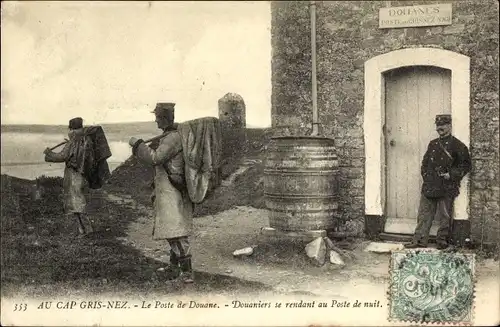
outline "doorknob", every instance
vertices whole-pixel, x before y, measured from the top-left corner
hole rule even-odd
[[[395,142],[396,144],[395,140],[392,140],[389,142],[390,146],[395,146]]]

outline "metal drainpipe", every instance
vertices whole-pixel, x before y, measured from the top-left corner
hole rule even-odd
[[[319,133],[319,123],[317,101],[317,81],[316,58],[316,1],[310,1],[310,10],[311,32],[311,50],[312,72],[312,106],[313,112],[312,127],[312,131],[311,136],[317,136]]]

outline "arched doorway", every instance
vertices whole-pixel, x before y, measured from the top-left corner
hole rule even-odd
[[[384,72],[385,88],[385,119],[383,131],[385,135],[386,189],[386,221],[383,232],[409,234],[414,232],[417,220],[419,197],[422,182],[420,176],[420,165],[429,141],[437,137],[434,126],[434,117],[438,114],[451,114],[451,70],[430,66],[408,66]],[[437,221],[431,230],[431,235],[437,232]]]
[[[365,63],[365,99],[364,122],[365,148],[365,215],[370,216],[381,216],[386,218],[384,229],[386,233],[412,234],[415,226],[417,205],[420,189],[420,161],[429,141],[438,136],[434,131],[434,115],[441,113],[451,113],[453,117],[453,133],[469,147],[469,58],[453,52],[432,48],[411,48],[391,52],[372,58]],[[462,182],[460,196],[455,200],[454,219],[468,219],[468,176]]]

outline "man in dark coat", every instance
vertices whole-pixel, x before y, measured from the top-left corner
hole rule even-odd
[[[436,127],[439,137],[431,141],[423,158],[421,168],[421,173],[423,180],[422,189],[418,214],[418,221],[413,240],[410,244],[405,245],[406,248],[411,248],[426,247],[428,242],[430,228],[434,219],[439,220],[439,228],[437,234],[437,245],[438,249],[444,249],[448,247],[452,218],[452,212],[454,199],[458,196],[459,192],[460,183],[462,179],[471,169],[471,161],[468,148],[459,140],[451,135],[451,126],[452,122],[451,115],[437,115],[435,121]]]

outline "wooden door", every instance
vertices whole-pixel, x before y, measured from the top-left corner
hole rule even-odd
[[[412,66],[394,70],[385,74],[385,125],[384,132],[385,136],[386,170],[386,222],[384,231],[388,233],[413,234],[416,226],[419,201],[422,182],[420,171],[421,161],[430,140],[438,137],[434,123],[435,115],[449,113],[451,112],[451,71],[435,67],[425,66]],[[435,235],[437,231],[437,221],[431,230],[431,235]]]

